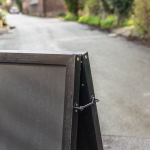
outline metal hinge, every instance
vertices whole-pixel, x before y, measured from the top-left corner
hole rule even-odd
[[[75,112],[77,112],[77,110],[83,111],[84,109],[92,105],[95,105],[97,101],[98,103],[99,101],[97,98],[96,100],[94,96],[91,96],[91,103],[88,104],[84,106],[81,106],[77,107],[78,105],[76,102],[74,105]]]

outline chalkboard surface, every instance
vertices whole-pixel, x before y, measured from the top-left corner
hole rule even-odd
[[[61,150],[62,141],[63,123],[64,103],[66,66],[42,65],[33,65],[11,64],[0,64],[0,119],[0,149],[3,150],[50,150],[48,149],[57,150]]]

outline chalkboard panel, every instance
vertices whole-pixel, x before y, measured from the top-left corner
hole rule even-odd
[[[21,150],[25,149],[32,150],[50,150],[48,149],[57,150],[61,150],[62,140],[63,115],[64,111],[65,86],[66,66],[42,65],[33,65],[11,64],[0,64],[0,98],[1,96],[0,105],[0,139],[1,150],[7,149],[10,150]]]

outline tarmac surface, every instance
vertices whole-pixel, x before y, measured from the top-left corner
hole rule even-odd
[[[57,19],[53,19],[34,17],[23,15],[8,15],[7,20],[9,25],[17,27],[15,29],[11,30],[7,33],[0,36],[0,50],[13,50],[42,51],[88,51],[90,59],[92,73],[96,97],[100,99],[100,101],[97,105],[101,130],[103,136],[104,150],[150,150],[150,48],[135,44],[121,37],[113,37],[106,33],[104,33],[93,27],[75,22],[67,22]]]

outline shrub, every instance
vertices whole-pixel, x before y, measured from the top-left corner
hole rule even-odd
[[[100,17],[98,17],[90,15],[88,20],[88,24],[95,25],[100,25]]]
[[[65,18],[66,21],[77,21],[78,19],[78,17],[74,15],[69,13]]]
[[[129,26],[134,25],[134,21],[132,20],[126,20],[128,21],[124,21],[122,24],[122,26]]]
[[[79,18],[78,22],[83,23],[85,23],[93,25],[100,25],[100,17],[90,15],[88,16],[83,16]]]
[[[137,30],[142,36],[146,37],[150,37],[150,0],[136,0],[135,9],[135,16],[134,20],[135,26]]]
[[[109,16],[105,19],[101,20],[101,22],[100,27],[104,29],[112,28],[112,27],[116,26],[115,21],[116,23],[117,18],[113,16]]]
[[[3,5],[4,4],[4,0],[0,0],[0,5]]]
[[[0,10],[0,18],[3,22],[3,24],[6,24],[6,18],[7,12],[1,9]]]
[[[59,14],[58,17],[66,17],[66,13],[63,12]]]
[[[78,22],[81,23],[87,23],[88,21],[89,16],[81,16],[83,17],[79,17]]]

